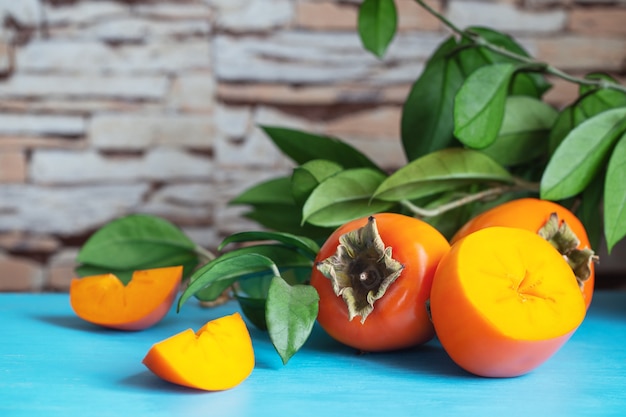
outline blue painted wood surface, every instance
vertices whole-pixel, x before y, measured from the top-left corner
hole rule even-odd
[[[196,416],[286,416],[495,416],[504,417],[525,416],[626,416],[626,292],[598,292],[583,324],[568,343],[545,364],[528,375],[509,379],[489,379],[472,376],[459,369],[446,355],[436,341],[415,349],[394,353],[361,355],[337,343],[316,326],[313,337],[284,367],[266,335],[250,326],[256,357],[256,366],[251,376],[239,386],[224,392],[206,392],[191,390],[162,381],[147,370],[140,362],[152,344],[188,328],[196,330],[207,321],[238,310],[234,303],[212,309],[203,309],[190,300],[178,314],[172,310],[165,319],[154,327],[140,332],[124,332],[102,329],[80,320],[71,310],[67,294],[0,294],[0,417],[109,416],[123,417]]]

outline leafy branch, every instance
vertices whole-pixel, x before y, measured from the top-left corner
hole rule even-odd
[[[217,255],[195,244],[173,224],[153,216],[132,215],[110,222],[92,236],[81,249],[77,259],[79,276],[113,271],[126,283],[133,270],[183,264],[187,285],[178,302],[179,309],[191,298],[211,302],[228,290],[250,322],[267,332],[284,364],[307,340],[317,316],[318,295],[308,283],[319,246],[337,226],[359,217],[390,211],[421,217],[450,238],[467,220],[495,204],[528,195],[556,201],[574,211],[584,223],[594,248],[604,235],[609,251],[626,236],[626,114],[626,88],[607,74],[591,74],[579,79],[531,57],[511,36],[486,28],[473,27],[460,29],[422,0],[414,0],[454,32],[438,46],[415,81],[402,108],[401,139],[407,163],[392,172],[385,171],[361,151],[341,139],[274,126],[261,126],[264,132],[280,151],[297,165],[290,174],[253,185],[230,202],[250,208],[245,216],[257,222],[264,230],[239,233],[227,237],[217,249]],[[397,30],[397,13],[394,0],[364,0],[359,11],[358,29],[364,48],[382,59]],[[543,101],[543,94],[551,88],[545,76],[552,75],[579,85],[579,97],[560,110]]]
[[[485,48],[502,56],[513,59],[520,62],[528,64],[535,70],[544,72],[558,77],[562,79],[579,85],[583,85],[592,87],[612,89],[626,93],[626,86],[608,80],[604,78],[582,78],[573,76],[547,63],[538,61],[532,58],[507,49],[495,44],[484,38],[478,33],[468,30],[461,29],[443,15],[430,6],[425,0],[413,0],[435,17],[453,32],[465,39],[471,42],[476,46]]]

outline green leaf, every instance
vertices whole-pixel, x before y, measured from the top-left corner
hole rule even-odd
[[[373,194],[374,198],[387,201],[394,201],[411,200],[449,190],[478,181],[487,182],[493,181],[509,183],[513,179],[507,170],[487,156],[478,151],[460,148],[451,148],[434,152],[409,163],[398,170],[381,183]]]
[[[239,195],[230,201],[230,204],[237,204],[241,205],[246,204],[250,205],[267,204],[275,204],[294,205],[294,200],[290,190],[290,177],[286,176],[271,179],[257,184],[249,188]]]
[[[211,263],[222,262],[234,258],[250,254],[263,256],[271,260],[280,273],[291,270],[302,270],[310,273],[312,265],[312,261],[310,257],[303,254],[295,248],[277,244],[258,244],[258,245],[242,247],[222,255]],[[196,291],[194,295],[200,300],[205,301],[213,301],[225,290],[236,281],[248,280],[251,276],[258,280],[265,276],[274,274],[274,269],[266,268],[262,268],[258,270],[248,270],[242,269],[239,274],[232,276],[232,279],[227,279],[207,282],[201,290]],[[200,276],[204,276],[206,270],[193,275],[190,281],[193,282]],[[220,269],[211,272],[210,274],[221,273]]]
[[[558,114],[554,108],[540,100],[529,96],[510,96],[506,99],[505,112],[501,127],[496,139],[492,144],[480,150],[503,166],[510,166],[524,163],[543,155],[547,151],[548,139],[549,134]]]
[[[482,67],[471,74],[457,93],[454,104],[454,121],[455,125],[454,134],[464,144],[473,148],[484,148],[493,142],[496,138],[504,116],[504,107],[510,82],[516,68],[513,64],[503,63]]]
[[[602,198],[605,181],[605,175],[597,175],[581,194],[578,206],[575,212],[576,216],[580,219],[587,233],[590,242],[591,248],[597,251],[599,247],[603,233]]]
[[[114,270],[132,270],[140,268],[148,268],[153,265],[164,266],[162,260],[167,259],[177,259],[181,257],[187,259],[195,256],[195,243],[189,238],[175,225],[161,218],[149,215],[133,214],[112,221],[101,228],[90,237],[80,250],[76,258],[78,263]]]
[[[551,156],[562,141],[576,125],[574,120],[575,106],[568,106],[561,110],[550,132],[548,140],[548,151]]]
[[[427,63],[422,73],[413,85],[403,107],[401,121],[401,134],[404,151],[408,160],[410,161],[434,151],[445,148],[455,143],[453,132],[454,127],[453,112],[454,97],[461,86],[465,77],[454,58],[453,52],[458,45],[454,37],[450,37],[441,44]]]
[[[278,274],[277,267],[271,259],[265,256],[254,253],[245,253],[238,256],[233,256],[224,258],[220,257],[208,263],[196,271],[191,278],[188,286],[183,292],[179,298],[178,305],[178,311],[188,299],[199,291],[212,284],[219,283],[219,285],[212,286],[214,299],[242,276],[270,270]]]
[[[468,75],[480,67],[496,63],[507,63],[519,64],[519,61],[496,53],[489,50],[484,47],[475,47],[464,49],[458,54],[458,60],[465,74]],[[511,86],[511,94],[518,95],[527,95],[539,98],[551,87],[544,76],[538,73],[520,71],[515,74]],[[485,27],[470,27],[468,31],[475,33],[485,40],[508,51],[513,52],[521,56],[530,57],[527,51],[511,36]],[[467,45],[471,43],[466,39],[461,39],[461,45]]]
[[[319,297],[314,287],[307,285],[297,285],[291,286],[279,277],[274,277],[270,286],[266,306],[266,321],[270,338],[283,363],[286,364],[293,355],[299,350],[309,337],[317,317]]]
[[[309,161],[317,159],[322,159],[333,161],[346,168],[368,167],[375,169],[379,169],[376,164],[358,150],[346,143],[338,139],[313,134],[291,129],[285,128],[266,126],[261,126],[264,131],[284,154],[294,160],[297,164],[301,165]]]
[[[257,205],[250,211],[243,214],[243,216],[257,222],[266,228],[284,232],[308,237],[317,240],[323,240],[330,235],[333,229],[315,226],[308,223],[302,224],[302,207],[294,204],[290,205]]]
[[[610,150],[626,128],[626,108],[618,108],[600,113],[577,126],[561,143],[551,158],[542,176],[540,188],[541,198],[552,200],[560,200],[574,196],[584,190],[603,166]]]
[[[238,294],[234,295],[239,304],[244,315],[254,326],[263,331],[267,331],[267,326],[265,318],[266,300],[265,298],[253,298]]]
[[[260,231],[251,231],[247,232],[242,232],[233,234],[224,239],[217,249],[221,250],[230,243],[235,243],[261,241],[276,241],[288,246],[302,250],[304,254],[314,259],[319,251],[319,245],[313,240],[303,236],[299,236],[282,232]]]
[[[573,104],[563,109],[552,130],[550,135],[549,146],[550,152],[553,153],[566,136],[577,126],[586,120],[604,111],[620,107],[626,107],[626,94],[615,90],[595,88],[581,88],[581,92],[585,93]]]
[[[306,200],[314,189],[325,179],[343,170],[342,166],[334,162],[326,160],[311,160],[294,169],[291,178],[291,190],[296,202],[302,205]]]
[[[371,52],[381,59],[395,34],[397,26],[397,12],[395,4],[393,0],[364,0],[359,10],[358,19],[358,31],[362,42],[365,49]]]
[[[359,168],[346,170],[327,179],[323,182],[313,191],[303,207],[303,220],[315,225],[327,227],[335,227],[353,219],[390,209],[393,205],[389,203],[375,200],[370,201],[373,193],[381,182],[385,179],[385,175],[378,171],[366,168]]]
[[[626,133],[624,133],[618,141],[609,160],[606,176],[604,194],[604,228],[609,254],[612,249],[626,234]]]

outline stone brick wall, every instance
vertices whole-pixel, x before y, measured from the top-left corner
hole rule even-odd
[[[411,0],[397,0],[400,32],[383,62],[363,51],[355,31],[358,0],[0,0],[0,291],[66,291],[77,249],[89,234],[109,220],[131,212],[154,213],[176,222],[199,243],[212,248],[227,234],[256,226],[240,218],[240,209],[226,206],[229,199],[255,182],[286,173],[292,166],[260,131],[258,124],[289,126],[342,137],[389,169],[405,163],[399,140],[400,109],[408,89],[419,74],[426,58],[448,33]],[[515,35],[532,54],[574,74],[601,69],[623,78],[626,73],[626,2],[622,0],[430,0],[430,4],[460,25],[487,25]],[[557,82],[547,98],[558,106],[568,101],[574,93],[574,87]]]

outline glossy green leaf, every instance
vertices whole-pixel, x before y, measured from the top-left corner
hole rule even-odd
[[[281,177],[265,181],[251,187],[232,200],[229,204],[238,205],[250,205],[252,209],[242,214],[242,216],[256,222],[265,228],[309,237],[315,239],[323,238],[329,235],[331,231],[308,224],[302,224],[302,211],[301,204],[296,203],[291,192],[291,177]]]
[[[243,216],[258,223],[264,227],[273,230],[277,230],[297,235],[305,236],[318,241],[323,240],[331,233],[333,229],[324,227],[315,226],[309,223],[302,223],[302,207],[294,204],[290,205],[273,205],[255,205],[253,209],[243,214]]]
[[[492,181],[501,182],[511,182],[512,178],[507,170],[487,156],[478,151],[460,148],[451,148],[434,152],[409,163],[398,170],[381,183],[373,194],[374,198],[387,201],[394,201],[411,200],[449,190],[471,183]]]
[[[309,161],[317,159],[322,159],[333,161],[346,168],[366,167],[380,169],[368,157],[350,145],[338,139],[304,132],[292,129],[267,126],[262,126],[264,131],[284,154],[294,160],[297,164],[301,165]]]
[[[556,110],[545,102],[530,96],[509,96],[506,100],[504,116],[500,130],[495,141],[481,151],[503,166],[512,166],[527,162],[546,153],[548,146],[548,137],[558,114]]]
[[[626,128],[626,108],[618,108],[600,113],[577,126],[562,142],[552,156],[542,176],[540,188],[542,199],[559,200],[574,196],[583,191],[603,166],[611,149]]]
[[[235,297],[239,304],[244,315],[254,326],[263,331],[267,331],[267,326],[265,318],[266,300],[265,298],[255,298],[244,296],[246,295],[235,294]]]
[[[393,0],[364,0],[359,10],[358,17],[358,32],[364,48],[381,58],[392,40],[395,34],[397,26],[397,12],[395,4]]]
[[[613,151],[608,164],[605,182],[604,195],[604,230],[609,253],[615,245],[626,235],[626,133],[623,133]]]
[[[429,153],[455,144],[453,133],[454,126],[453,113],[453,106],[454,98],[465,78],[453,53],[457,47],[457,41],[451,37],[441,44],[427,63],[422,73],[413,85],[403,107],[401,121],[401,131],[402,143],[406,157],[410,161]]]
[[[272,260],[265,256],[254,253],[245,253],[238,256],[234,256],[223,258],[218,258],[208,263],[196,271],[190,280],[190,282],[179,298],[178,303],[178,310],[191,297],[199,291],[204,289],[210,285],[220,283],[213,286],[213,299],[217,298],[221,293],[243,275],[259,273],[265,271],[271,270],[273,273],[278,274],[278,269]]]
[[[233,234],[224,239],[217,249],[222,250],[226,245],[233,243],[249,242],[268,241],[276,241],[288,246],[302,250],[305,255],[314,258],[319,250],[319,245],[313,240],[306,237],[283,232],[261,231],[251,231],[247,232],[241,232]]]
[[[604,111],[620,107],[626,107],[626,94],[616,90],[593,88],[580,88],[584,94],[580,96],[576,102],[562,110],[551,132],[549,142],[549,149],[552,154],[567,135],[577,126],[586,120]]]
[[[195,243],[182,232],[178,227],[164,219],[155,216],[139,214],[133,214],[112,221],[101,228],[90,237],[80,250],[76,259],[79,264],[87,264],[94,266],[119,270],[130,270],[153,265],[162,265],[162,260],[186,255],[195,256]]]
[[[548,151],[551,156],[562,141],[570,132],[575,126],[574,116],[575,108],[574,106],[568,106],[561,110],[556,119],[550,132],[548,140]]]
[[[266,322],[270,338],[276,350],[280,356],[284,365],[299,350],[309,337],[316,319],[318,311],[319,297],[314,287],[307,285],[297,285],[291,286],[278,276],[273,278],[270,286],[266,303]]]
[[[312,265],[312,261],[310,256],[305,255],[293,247],[290,247],[279,244],[259,244],[255,245],[242,247],[226,253],[222,255],[212,263],[220,262],[250,254],[263,256],[271,260],[277,269],[281,274],[285,271],[297,269],[310,272]],[[202,289],[196,291],[194,295],[200,300],[205,301],[213,301],[222,294],[222,292],[232,285],[236,281],[241,281],[246,280],[249,286],[252,281],[248,279],[253,276],[255,280],[260,280],[265,276],[274,274],[274,270],[266,268],[258,270],[241,270],[239,274],[232,277],[232,279],[227,279],[207,282]],[[205,274],[198,272],[192,276],[190,281],[193,282],[200,276]],[[217,272],[222,272],[218,268]],[[258,296],[258,294],[248,294]]]
[[[343,171],[329,178],[323,182],[313,191],[303,207],[303,220],[317,226],[332,227],[340,225],[350,220],[386,210],[393,206],[389,203],[375,200],[370,201],[374,191],[386,177],[381,172],[366,168],[360,168]]]
[[[294,198],[297,203],[302,205],[306,200],[314,189],[325,179],[343,170],[343,167],[335,162],[324,160],[312,160],[295,168],[291,177],[291,191]]]
[[[503,63],[482,67],[471,74],[457,93],[454,103],[454,134],[461,142],[470,147],[479,149],[487,146],[495,140],[500,129],[504,115],[504,108],[510,82],[516,68],[513,64]]]
[[[605,179],[605,175],[597,175],[581,194],[581,198],[578,201],[579,203],[575,213],[582,223],[587,233],[591,248],[597,252],[603,235],[602,199],[604,190]]]
[[[551,85],[542,74],[534,72],[518,72],[514,75],[511,87],[511,94],[520,95],[526,95],[539,98],[550,89]],[[511,36],[489,28],[481,27],[472,27],[469,30],[480,35],[484,39],[508,51],[513,52],[521,56],[530,57],[530,54]],[[507,62],[515,64],[519,63],[517,60],[489,51],[484,48],[475,48],[471,51],[466,51],[466,55],[473,53],[479,55],[483,55],[488,63]]]
[[[230,201],[230,204],[248,205],[269,204],[275,204],[294,205],[294,200],[291,191],[290,183],[291,181],[290,177],[286,176],[263,181],[249,188]]]

